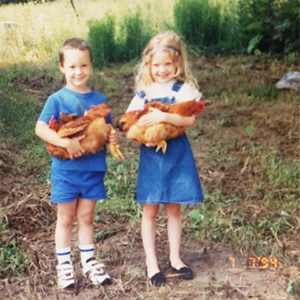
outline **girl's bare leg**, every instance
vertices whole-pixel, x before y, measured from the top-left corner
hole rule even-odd
[[[182,261],[180,257],[181,238],[182,228],[182,222],[181,217],[180,204],[177,204],[173,203],[171,204],[167,204],[166,203],[165,208],[168,218],[168,235],[170,251],[170,261],[171,265],[177,269],[179,269],[186,266]]]
[[[150,279],[154,275],[160,271],[159,268],[155,248],[155,241],[156,229],[155,225],[156,219],[159,209],[159,205],[145,204],[143,207],[142,223],[141,227],[143,244],[144,249],[146,258],[146,264],[148,276]]]

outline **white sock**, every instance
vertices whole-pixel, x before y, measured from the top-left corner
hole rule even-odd
[[[88,259],[94,256],[94,244],[91,244],[87,245],[79,245],[80,252],[81,256],[81,263],[84,264],[85,264]]]
[[[60,264],[67,261],[71,263],[71,247],[67,247],[65,248],[56,248],[56,252],[58,261],[58,264]]]

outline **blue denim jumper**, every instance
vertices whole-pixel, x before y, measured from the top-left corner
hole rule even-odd
[[[156,147],[147,147],[141,144],[140,158],[137,183],[137,202],[141,204],[168,204],[172,203],[185,204],[192,204],[202,202],[204,198],[195,162],[189,142],[185,134],[176,138],[167,141],[167,149],[165,154],[160,150],[156,153]],[[170,104],[175,103],[175,97],[171,98],[158,98],[150,100],[152,102],[160,101]],[[175,82],[171,90],[176,93],[180,90],[183,83]],[[145,93],[141,91],[138,95],[142,98],[145,98]],[[145,103],[150,101],[145,99]]]

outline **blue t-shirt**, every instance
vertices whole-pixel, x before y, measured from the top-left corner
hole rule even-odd
[[[64,87],[50,96],[47,101],[40,115],[38,120],[48,124],[53,115],[55,119],[60,120],[60,112],[63,112],[67,114],[76,113],[78,117],[83,116],[86,111],[97,105],[107,101],[106,97],[99,93],[92,90],[91,92],[83,94],[75,92]],[[79,157],[81,158],[63,160],[53,157],[52,160],[52,169],[58,169],[80,171],[107,171],[107,165],[105,156],[106,152],[104,148],[103,150],[95,154]],[[107,122],[112,123],[111,115],[109,114]]]

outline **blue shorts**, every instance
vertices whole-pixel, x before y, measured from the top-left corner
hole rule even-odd
[[[82,198],[90,200],[102,200],[107,197],[105,188],[104,184],[104,180],[105,172],[89,171],[74,171],[53,169],[51,171],[52,188],[51,195],[51,201],[55,203],[67,203],[75,200],[79,198]]]

